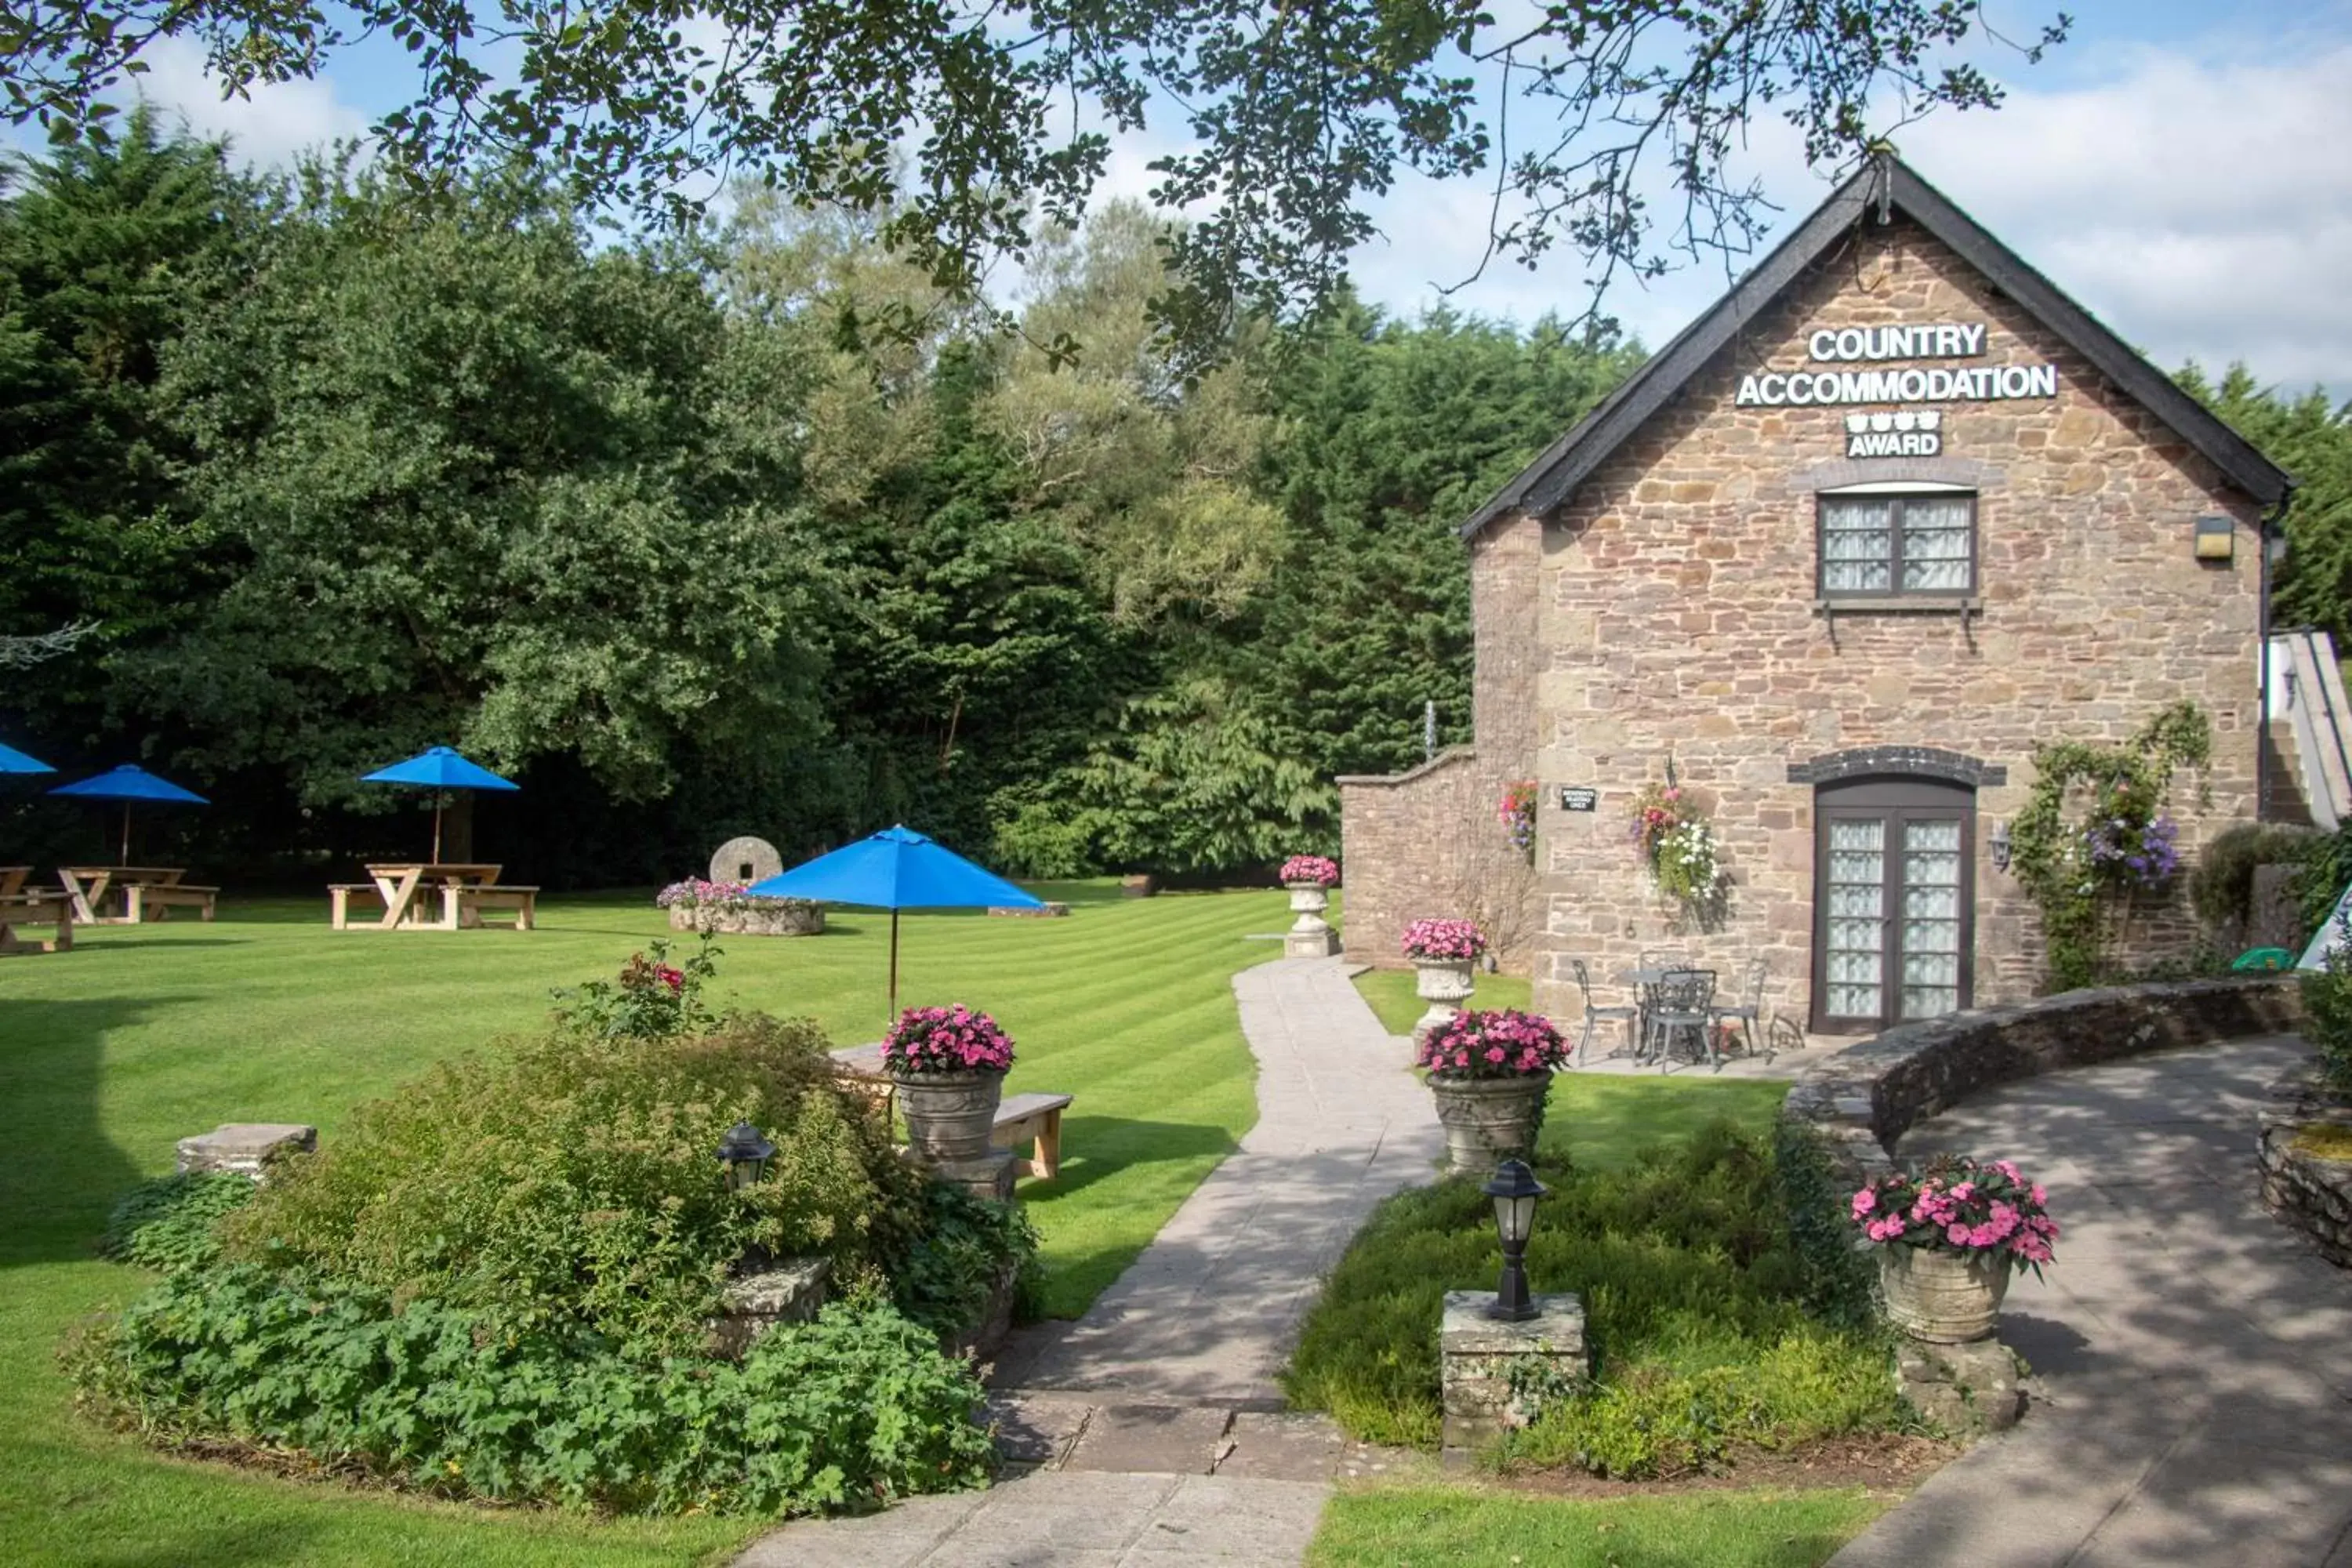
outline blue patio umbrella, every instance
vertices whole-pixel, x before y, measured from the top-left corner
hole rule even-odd
[[[126,763],[104,773],[50,790],[49,795],[95,800],[119,801],[124,804],[121,864],[129,864],[131,810],[134,803],[207,805],[205,798],[134,765]]]
[[[1043,907],[1042,900],[901,824],[750,886],[753,896],[784,897],[887,909],[892,911],[887,1011],[896,1019],[899,911],[907,908]]]
[[[435,746],[417,755],[362,776],[362,781],[431,787],[435,792],[435,814],[432,862],[440,862],[442,792],[452,789],[518,791],[519,785],[479,766],[448,746]]]
[[[0,774],[26,774],[56,772],[53,767],[4,743],[0,743]]]

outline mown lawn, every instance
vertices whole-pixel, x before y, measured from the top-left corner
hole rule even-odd
[[[1407,1036],[1429,1005],[1415,994],[1416,974],[1412,969],[1375,969],[1358,974],[1353,983],[1391,1035]],[[1531,1006],[1531,984],[1526,977],[1478,973],[1474,978],[1474,994],[1464,1005],[1472,1008],[1508,1008],[1525,1011]]]
[[[171,1167],[175,1139],[230,1121],[313,1121],[328,1141],[352,1105],[393,1091],[428,1063],[539,1023],[552,987],[606,973],[666,929],[647,897],[551,901],[538,931],[334,933],[323,900],[225,905],[220,921],[86,930],[71,953],[0,961],[0,1563],[95,1564],[671,1564],[723,1560],[753,1527],[704,1520],[604,1523],[560,1515],[431,1505],[158,1458],[74,1417],[54,1350],[71,1323],[135,1294],[143,1277],[93,1259],[92,1244],[117,1194]],[[1121,900],[1110,883],[1039,889],[1074,906],[1067,921],[997,920],[976,914],[907,914],[902,930],[901,1005],[965,1000],[993,1012],[1020,1044],[1008,1089],[1075,1091],[1060,1177],[1023,1191],[1045,1239],[1050,1310],[1074,1316],[1116,1276],[1254,1121],[1254,1072],[1230,994],[1230,974],[1280,951],[1244,936],[1286,924],[1279,891]],[[818,1020],[841,1044],[877,1038],[883,1026],[887,915],[835,913],[818,939],[725,939],[715,1000]]]
[[[1892,1498],[1851,1488],[1798,1492],[1727,1491],[1595,1501],[1550,1499],[1465,1486],[1390,1488],[1342,1491],[1328,1505],[1307,1561],[1312,1568],[1451,1568],[1459,1564],[1517,1564],[1542,1568],[1815,1568],[1888,1507]]]

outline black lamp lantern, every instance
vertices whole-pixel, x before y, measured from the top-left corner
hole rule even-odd
[[[729,1190],[739,1191],[758,1183],[763,1175],[766,1163],[776,1153],[776,1148],[749,1121],[739,1121],[725,1137],[716,1154],[725,1167]]]
[[[1549,1192],[1525,1163],[1515,1159],[1504,1161],[1483,1190],[1493,1201],[1504,1261],[1496,1302],[1488,1315],[1500,1321],[1519,1321],[1538,1317],[1540,1310],[1530,1298],[1524,1266],[1524,1257],[1538,1201]]]

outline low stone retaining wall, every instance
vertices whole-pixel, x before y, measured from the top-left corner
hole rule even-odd
[[[2222,1039],[2297,1031],[2304,1021],[2297,978],[2289,974],[2169,983],[2072,992],[2012,1006],[1965,1012],[1890,1029],[1808,1072],[1790,1091],[1781,1116],[1819,1134],[1832,1159],[1856,1180],[1891,1166],[1887,1152],[1909,1127],[1986,1089],[2056,1070]]]
[[[2330,1157],[2296,1145],[2307,1130],[2336,1129],[2352,1135],[2352,1105],[2322,1094],[2318,1064],[2306,1062],[2291,1069],[2270,1086],[2270,1101],[2261,1113],[2258,1152],[2263,1202],[2281,1221],[2305,1232],[2333,1264],[2352,1269],[2352,1157]]]
[[[794,936],[819,934],[824,931],[824,916],[822,905],[796,900],[781,901],[772,909],[724,910],[690,906],[674,906],[667,911],[672,930],[726,934]]]

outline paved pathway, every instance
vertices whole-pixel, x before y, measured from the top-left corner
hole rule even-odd
[[[908,1568],[917,1563],[968,1568],[1097,1568],[1189,1562],[1290,1566],[1302,1559],[1334,1478],[1423,1462],[1351,1446],[1320,1418],[1283,1415],[1275,1376],[1318,1285],[1373,1205],[1396,1189],[1432,1179],[1444,1146],[1428,1091],[1407,1071],[1409,1046],[1385,1034],[1337,960],[1277,960],[1235,975],[1242,1026],[1258,1063],[1259,1120],[1232,1154],[1195,1190],[1143,1254],[1079,1321],[1021,1330],[1001,1355],[991,1381],[1007,1455],[1036,1468],[989,1491],[918,1500],[868,1518],[798,1523],[767,1536],[739,1561],[739,1568]]]
[[[2263,1086],[2305,1049],[2296,1040],[2271,1039],[2198,1048],[2041,1078],[1983,1095],[1913,1130],[1899,1152],[1912,1157],[1939,1149],[2015,1156],[2048,1185],[2064,1233],[2045,1284],[2022,1276],[2006,1300],[2002,1336],[2030,1360],[2042,1389],[2020,1426],[1952,1463],[1834,1559],[1834,1568],[2112,1568],[2152,1564],[2231,1568],[2352,1568],[2352,1278],[2318,1258],[2261,1207],[2254,1178],[2255,1112]]]

